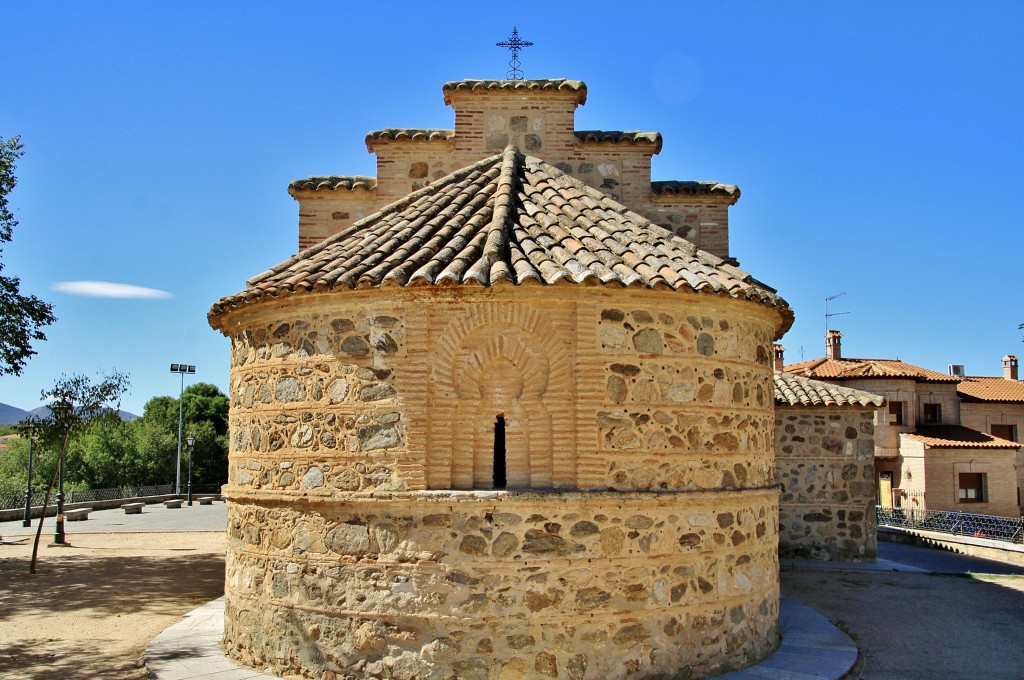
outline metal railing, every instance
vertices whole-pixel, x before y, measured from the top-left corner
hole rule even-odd
[[[172,494],[175,488],[171,483],[163,485],[137,486],[127,486],[116,488],[77,490],[65,489],[65,502],[69,504],[75,503],[166,495]],[[24,493],[0,495],[0,510],[20,508],[24,507],[25,501]],[[193,493],[220,493],[220,486],[207,484],[198,485],[193,484]],[[45,496],[43,492],[33,493],[31,501],[32,506],[42,506]],[[54,505],[56,501],[54,492],[50,498],[50,504]]]
[[[876,506],[876,516],[878,525],[883,525],[940,532],[1006,541],[1014,543],[1024,543],[1024,518],[1009,518],[955,511],[932,511],[914,508],[902,507],[891,508]]]

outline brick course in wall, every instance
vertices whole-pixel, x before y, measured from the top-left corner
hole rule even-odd
[[[229,655],[248,664],[314,678],[329,670],[342,677],[375,678],[399,671],[408,678],[654,678],[688,668],[694,678],[750,664],[772,650],[778,641],[777,521],[770,353],[778,313],[758,303],[681,292],[563,287],[502,286],[489,288],[396,288],[300,296],[235,310],[223,324],[232,339],[229,523],[225,642]],[[494,418],[506,418],[507,489],[494,489]]]
[[[692,191],[653,193],[651,181],[651,157],[661,150],[660,136],[650,133],[597,133],[581,141],[574,129],[574,109],[585,100],[573,89],[445,89],[445,99],[455,110],[455,130],[372,135],[367,138],[367,148],[377,155],[377,183],[374,189],[292,187],[289,191],[300,204],[299,247],[309,247],[402,197],[462,167],[502,151],[508,143],[517,145],[523,153],[542,159],[701,248],[724,258],[729,258],[728,209],[740,195],[735,186],[715,193],[693,184]]]

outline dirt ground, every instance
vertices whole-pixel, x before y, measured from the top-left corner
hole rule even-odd
[[[188,533],[102,534],[74,535],[72,548],[40,547],[36,576],[28,575],[32,539],[16,545],[0,545],[0,679],[27,680],[46,678],[108,678],[122,680],[139,680],[151,677],[139,661],[149,641],[192,609],[223,594],[225,535],[221,532],[192,532]]]
[[[224,534],[220,532],[76,534],[73,548],[41,548],[36,576],[27,575],[32,543],[0,546],[0,675],[1,679],[86,678],[141,680],[150,677],[138,660],[149,641],[192,609],[223,594]],[[826,571],[787,567],[782,574],[783,594],[807,604],[830,619],[857,641],[862,657],[849,677],[876,680],[931,680],[937,678],[1021,679],[1024,673],[1024,576],[966,577],[879,571]]]

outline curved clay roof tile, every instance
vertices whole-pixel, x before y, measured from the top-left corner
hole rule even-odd
[[[455,172],[411,194],[248,281],[243,292],[223,298],[210,309],[210,322],[217,328],[234,308],[255,304],[266,297],[379,286],[519,285],[531,281],[546,285],[618,285],[688,290],[757,301],[775,308],[780,315],[779,336],[792,324],[792,311],[773,290],[741,270],[681,239],[541,160],[526,156],[511,146],[501,153]]]

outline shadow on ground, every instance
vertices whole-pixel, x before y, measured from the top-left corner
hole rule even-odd
[[[134,626],[128,615],[181,614],[224,593],[224,559],[223,554],[164,550],[157,556],[133,556],[105,555],[94,549],[76,556],[71,547],[57,556],[51,550],[39,562],[36,576],[28,575],[29,557],[0,558],[0,625],[17,626],[0,645],[0,679],[38,680],[53,678],[114,678],[128,680],[150,678],[148,671],[139,665],[140,650],[129,654],[125,650],[131,646],[122,640],[130,629],[118,630],[119,626]],[[67,627],[60,629],[61,615],[68,615]],[[72,621],[80,622],[76,631]]]
[[[169,604],[215,599],[223,594],[224,560],[222,555],[206,553],[186,554],[171,553],[166,556],[100,556],[91,551],[88,555],[64,555],[56,558],[50,555],[38,565],[36,575],[28,575],[29,558],[0,558],[0,621],[18,611],[21,616],[34,610],[48,612],[59,610],[91,609],[104,616],[115,616],[120,613],[163,609]]]
[[[121,680],[144,680],[152,677],[144,666],[130,659],[111,659],[106,652],[103,642],[34,639],[28,638],[5,644],[0,654],[0,678],[24,680],[39,680],[57,678],[107,678]]]
[[[868,680],[931,680],[937,678],[985,678],[989,680],[1020,680],[1024,675],[1024,601],[1024,577],[992,576],[979,577],[872,571],[820,571],[808,569],[784,569],[782,575],[783,595],[798,600],[827,617],[855,640],[862,655],[853,677]]]

